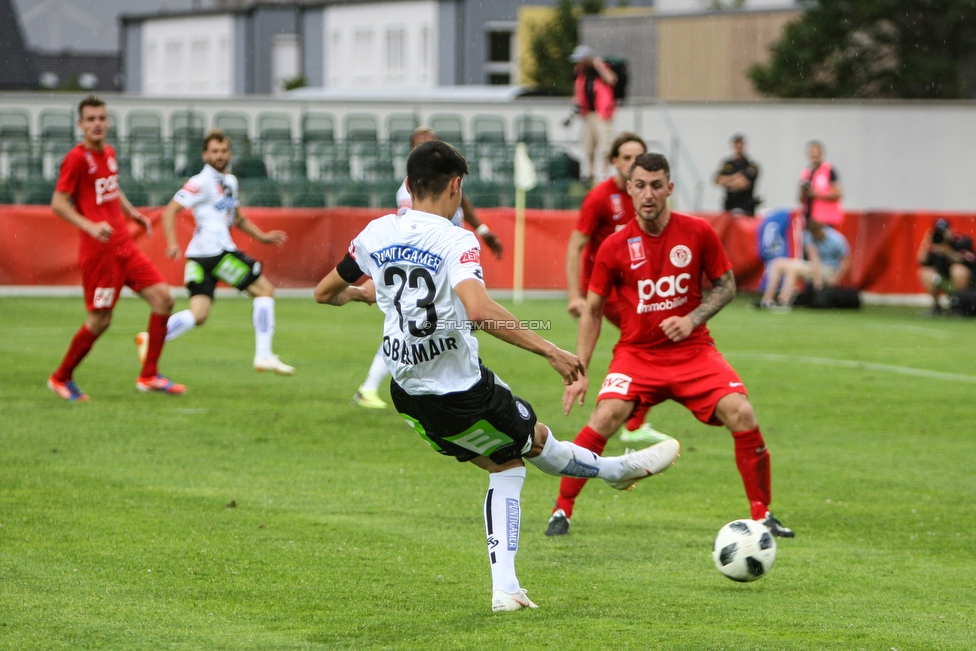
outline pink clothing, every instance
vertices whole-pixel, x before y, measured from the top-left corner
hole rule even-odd
[[[586,87],[586,80],[587,76],[584,71],[576,76],[575,87],[575,100],[580,107],[580,115],[585,118],[591,111],[595,111],[602,120],[610,120],[613,116],[616,105],[614,89],[603,80],[598,74],[593,82],[594,102],[595,106],[590,106],[587,98]]]
[[[844,216],[839,199],[813,199],[810,203],[810,213],[809,217],[823,224],[838,226],[842,224]],[[823,161],[812,175],[810,168],[804,168],[801,174],[801,180],[810,184],[811,191],[822,194],[830,192],[832,188],[832,173],[833,169],[830,163]]]

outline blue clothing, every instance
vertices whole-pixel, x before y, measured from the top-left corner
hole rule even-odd
[[[823,230],[824,238],[818,241],[814,239],[809,231],[804,231],[803,236],[804,249],[811,245],[815,247],[818,252],[821,263],[835,272],[845,257],[849,254],[850,249],[846,238],[832,227],[824,225]]]

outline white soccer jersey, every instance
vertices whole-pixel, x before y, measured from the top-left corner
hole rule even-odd
[[[398,207],[397,214],[402,216],[406,211],[412,209],[412,197],[407,189],[406,178],[396,193],[396,199]],[[451,221],[454,226],[461,227],[463,220],[463,212],[460,203]]]
[[[193,237],[185,253],[186,257],[207,257],[220,255],[224,251],[232,251],[237,249],[230,235],[230,228],[234,222],[237,207],[239,207],[238,183],[236,177],[231,174],[221,174],[208,163],[200,173],[190,178],[183,187],[173,197],[180,205],[192,210],[196,226]]]
[[[443,217],[409,209],[402,216],[390,215],[372,221],[352,242],[349,251],[363,273],[371,277],[375,283],[378,305],[385,315],[382,349],[387,366],[396,382],[408,393],[414,395],[451,393],[470,389],[480,378],[478,341],[472,336],[465,309],[453,288],[462,281],[472,279],[483,282],[479,245],[474,233],[454,227]]]

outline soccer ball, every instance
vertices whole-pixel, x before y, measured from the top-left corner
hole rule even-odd
[[[770,531],[762,523],[752,520],[737,520],[724,525],[718,533],[714,543],[712,556],[716,566],[721,573],[732,580],[740,582],[749,582],[760,578],[771,570],[776,556],[776,542]]]

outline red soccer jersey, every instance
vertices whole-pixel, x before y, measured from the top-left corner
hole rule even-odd
[[[655,237],[644,232],[635,221],[607,238],[597,254],[589,289],[605,298],[616,288],[621,315],[621,336],[617,345],[649,349],[670,345],[713,343],[705,324],[698,325],[688,338],[676,344],[667,338],[660,326],[662,321],[671,316],[684,316],[701,304],[702,292],[701,283],[703,274],[713,281],[733,267],[714,229],[703,219],[672,212],[669,222],[662,233]]]
[[[615,231],[634,219],[635,212],[631,198],[625,191],[618,188],[613,176],[594,187],[586,197],[582,205],[575,229],[591,238],[584,249],[581,269],[581,290],[585,294],[591,276],[596,254],[604,240]]]
[[[119,201],[117,165],[115,151],[111,146],[106,145],[102,151],[95,151],[78,144],[64,157],[55,191],[69,193],[76,210],[89,220],[96,223],[104,221],[110,224],[114,230],[108,243],[102,243],[85,233],[81,233],[79,252],[81,258],[125,252],[133,243]]]

